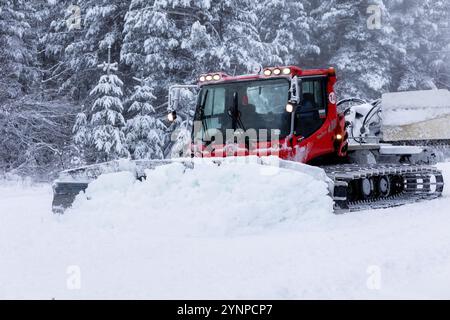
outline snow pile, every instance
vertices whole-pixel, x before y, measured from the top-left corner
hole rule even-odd
[[[386,126],[401,126],[416,123],[441,117],[446,115],[450,115],[450,92],[443,89],[437,90],[429,90],[387,93],[382,95],[383,123]]]
[[[449,298],[450,260],[450,214],[442,208],[450,208],[450,190],[448,182],[442,198],[400,207],[341,215],[324,214],[326,210],[291,213],[284,204],[274,209],[271,215],[263,203],[270,200],[263,192],[270,189],[278,191],[271,198],[277,203],[283,192],[292,207],[307,204],[298,198],[309,197],[313,188],[325,188],[315,177],[309,185],[308,166],[303,166],[304,174],[280,171],[270,176],[257,165],[227,164],[213,170],[206,164],[193,170],[187,169],[182,178],[180,163],[156,169],[148,178],[162,183],[161,188],[151,187],[150,181],[139,184],[126,173],[105,175],[90,187],[91,201],[78,199],[76,208],[61,216],[51,214],[51,186],[4,185],[0,179],[0,298],[57,299],[254,299],[362,299]],[[229,196],[230,191],[250,187],[258,188],[250,194],[261,201],[261,205],[250,199],[238,205],[243,196]],[[220,210],[207,212],[205,206],[214,207],[207,202],[197,205],[194,199],[205,200],[199,191],[210,193]],[[450,181],[450,162],[438,165],[444,172],[444,181]],[[231,235],[219,234],[227,229],[213,225],[213,220],[228,224]],[[296,183],[288,188],[281,181],[281,176]],[[283,217],[283,211],[288,220],[276,223],[273,217]],[[224,178],[221,184],[208,180],[213,177]],[[118,196],[140,201],[127,203]],[[193,193],[182,194],[189,185]],[[156,202],[164,196],[169,203]],[[155,193],[152,199],[143,192]],[[206,212],[211,219],[199,217]],[[218,187],[223,198],[215,194]],[[238,209],[242,214],[238,215],[231,209]],[[303,185],[295,177],[301,177]],[[237,201],[228,203],[224,199]]]
[[[164,235],[215,235],[246,234],[268,230],[291,229],[299,227],[307,220],[319,220],[332,215],[332,201],[328,194],[328,188],[325,174],[320,180],[317,168],[301,165],[295,171],[277,167],[268,167],[253,163],[245,163],[233,161],[225,161],[218,165],[211,162],[197,161],[192,169],[177,162],[146,171],[147,180],[139,182],[131,172],[110,173],[102,175],[89,185],[85,195],[78,196],[71,210],[66,213],[74,223],[84,223],[88,218],[96,227],[127,228],[131,231],[146,229],[149,233]]]

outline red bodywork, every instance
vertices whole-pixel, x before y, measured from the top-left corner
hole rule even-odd
[[[338,113],[336,103],[336,95],[334,91],[334,86],[336,82],[336,76],[334,68],[326,69],[314,69],[306,70],[293,66],[288,67],[279,67],[278,69],[290,68],[292,72],[288,75],[274,75],[268,76],[261,74],[234,76],[218,73],[222,79],[215,81],[204,81],[199,84],[200,88],[204,85],[213,84],[244,81],[273,78],[283,78],[290,79],[296,76],[300,77],[323,76],[327,76],[327,104],[328,110],[324,116],[325,120],[322,126],[310,136],[305,138],[299,136],[291,135],[278,141],[266,142],[259,142],[248,150],[244,144],[227,145],[227,146],[214,144],[206,147],[192,144],[192,149],[194,157],[212,157],[245,156],[251,155],[264,156],[276,155],[283,159],[306,163],[323,156],[332,156],[345,157],[347,154],[347,134],[345,128],[345,119],[343,114]]]

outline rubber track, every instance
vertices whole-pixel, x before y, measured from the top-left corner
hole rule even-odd
[[[351,211],[356,211],[385,208],[393,207],[424,200],[429,200],[441,197],[444,185],[442,173],[435,167],[419,165],[379,164],[360,166],[362,165],[349,164],[347,165],[340,165],[323,167],[328,176],[334,182],[334,188],[332,195],[335,202],[335,213],[343,213]],[[348,186],[352,181],[377,176],[401,177],[403,181],[403,190],[397,194],[387,197],[375,196],[369,199],[353,201],[348,199]]]

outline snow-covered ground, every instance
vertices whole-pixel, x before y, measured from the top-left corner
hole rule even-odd
[[[447,186],[442,199],[389,209],[338,215],[332,215],[325,182],[307,170],[293,173],[282,169],[277,173],[262,171],[260,166],[231,164],[215,168],[205,165],[186,171],[177,163],[148,173],[149,179],[143,183],[136,182],[128,173],[104,175],[87,189],[90,201],[78,198],[73,209],[62,216],[52,215],[50,206],[52,195],[51,186],[4,182],[0,183],[0,298],[78,299],[83,298],[159,298],[188,299],[207,298],[266,299],[337,298],[450,298],[450,191]],[[446,181],[450,181],[450,162],[438,165],[444,170]]]

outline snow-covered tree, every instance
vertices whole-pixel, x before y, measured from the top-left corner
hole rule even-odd
[[[88,145],[91,139],[91,134],[87,117],[85,112],[81,112],[76,115],[75,123],[73,127],[74,138],[73,136],[73,138],[76,145],[83,147],[78,151],[83,152],[83,148]]]
[[[394,78],[394,89],[399,90],[431,89],[443,84],[438,82],[447,82],[443,79],[448,62],[449,57],[448,52],[445,48],[448,44],[448,36],[450,13],[450,5],[448,1],[414,0],[398,0],[390,3],[390,10],[392,13],[393,24],[396,32],[394,36],[395,42],[401,53],[390,58],[395,61],[395,66],[392,71]]]
[[[92,131],[91,138],[99,154],[98,158],[108,160],[114,159],[122,156],[126,156],[127,152],[125,144],[125,137],[122,129],[125,125],[125,120],[122,114],[123,108],[121,100],[122,92],[121,88],[123,85],[122,81],[114,74],[110,74],[101,76],[98,85],[91,91],[91,95],[97,96],[92,108],[92,120],[91,118]]]
[[[181,43],[183,39],[189,33],[191,21],[187,15],[189,11],[195,10],[191,7],[191,1],[165,0],[148,1],[142,0],[132,0],[129,11],[125,17],[124,34],[124,41],[121,53],[121,61],[130,67],[132,71],[141,73],[146,77],[152,77],[151,87],[158,98],[157,103],[161,104],[167,94],[169,86],[175,82],[184,82],[195,79],[192,75],[193,70],[189,63],[196,58],[191,56],[189,51],[182,48]]]
[[[203,26],[199,26],[199,20],[203,18],[205,10],[210,7],[209,1],[186,1],[170,0],[164,1],[158,0],[154,1],[132,0],[127,14],[125,18],[124,33],[124,40],[121,53],[121,61],[130,67],[131,71],[146,77],[149,88],[154,96],[153,105],[163,105],[167,102],[169,87],[174,84],[181,83],[187,84],[196,82],[199,74],[205,71],[212,59],[207,58],[206,52],[214,52],[214,46],[207,40],[199,44],[195,39],[190,43],[192,33],[199,29],[203,30]],[[165,145],[170,144],[171,133],[182,123],[188,124],[191,117],[190,113],[194,106],[193,99],[184,99],[178,106],[178,120],[170,126],[163,139]],[[159,113],[166,119],[167,112]],[[216,64],[220,61],[219,56],[215,57]]]
[[[364,0],[328,0],[320,2],[319,6],[313,9],[312,14],[317,24],[315,38],[321,49],[319,60],[323,66],[331,65],[336,67],[340,81],[337,85],[337,90],[340,96],[358,96],[364,98],[378,98],[382,92],[389,91],[392,80],[391,70],[392,64],[391,58],[397,50],[392,38],[393,30],[391,26],[389,13],[384,4],[383,0],[370,1]]]
[[[4,105],[8,99],[16,99],[25,93],[29,92],[30,88],[38,78],[39,75],[34,68],[36,44],[33,39],[33,30],[30,22],[33,18],[34,10],[29,1],[23,0],[0,0],[0,105]]]
[[[265,65],[280,65],[299,64],[300,60],[303,67],[308,67],[312,59],[317,56],[320,52],[319,42],[315,40],[312,34],[315,22],[309,13],[311,5],[310,1],[280,0],[266,0],[258,3],[257,12],[259,20],[257,24],[258,29],[261,40],[269,44]]]
[[[61,92],[78,101],[83,101],[89,98],[89,94],[97,79],[101,74],[97,69],[97,65],[106,58],[105,52],[111,45],[113,60],[118,60],[121,46],[124,16],[128,9],[130,0],[80,0],[76,1],[62,0],[54,3],[55,10],[58,14],[54,18],[49,27],[49,32],[42,37],[42,42],[45,47],[45,53],[48,59],[54,62],[47,79],[59,84]]]
[[[125,120],[123,116],[123,110],[122,99],[123,93],[122,89],[123,83],[118,76],[110,71],[117,71],[117,63],[110,63],[110,48],[109,50],[108,61],[99,66],[107,73],[102,75],[98,83],[90,93],[94,100],[91,112],[90,122],[87,124],[86,116],[79,114],[74,128],[75,142],[77,142],[94,148],[96,152],[94,156],[96,161],[106,161],[123,157],[128,156],[123,128],[125,127]]]
[[[428,58],[427,65],[429,65],[431,70],[434,84],[439,87],[450,89],[450,36],[449,38],[450,30],[450,2],[445,0],[438,0],[429,4],[428,15],[432,21],[436,21],[433,27],[433,48],[427,56]]]
[[[128,148],[133,159],[161,159],[164,157],[162,148],[164,141],[164,131],[166,127],[160,120],[155,117],[155,110],[151,103],[157,98],[152,94],[152,89],[149,85],[147,79],[137,79],[139,84],[135,86],[135,90],[131,98],[132,103],[128,110],[129,113],[133,114],[132,118],[127,120],[125,132]]]
[[[183,44],[185,48],[190,49],[194,57],[198,58],[200,66],[197,71],[203,72],[221,70],[231,74],[254,72],[258,70],[271,54],[271,50],[272,46],[262,40],[258,31],[258,25],[260,21],[257,2],[250,0],[220,0],[216,1],[204,1],[200,11],[196,16],[197,17],[189,31],[188,41]]]
[[[438,88],[450,88],[450,1],[444,0],[214,0],[0,0],[0,138],[0,170],[52,170],[69,165],[67,159],[80,157],[89,162],[105,160],[108,148],[115,159],[127,140],[133,157],[160,157],[157,144],[166,156],[170,153],[168,146],[174,145],[174,152],[189,139],[195,94],[186,90],[181,92],[176,121],[171,124],[166,122],[166,106],[169,87],[174,84],[195,84],[199,75],[206,72],[224,71],[229,74],[255,72],[260,66],[294,64],[304,68],[336,66],[339,81],[337,88],[339,96],[355,95],[365,98],[378,98],[383,91],[390,91]],[[122,62],[115,75],[105,75],[96,66],[106,59],[109,46],[113,60]],[[135,88],[132,79],[136,76],[147,78],[146,84]],[[379,25],[372,27],[373,18],[380,13]],[[125,120],[129,120],[125,138],[123,132]],[[156,136],[164,138],[163,146],[159,145]],[[85,111],[75,119],[76,109]],[[93,142],[95,132],[100,151]],[[171,144],[174,135],[179,143]],[[160,127],[161,121],[167,125],[167,129]],[[70,143],[73,137],[77,148]]]

